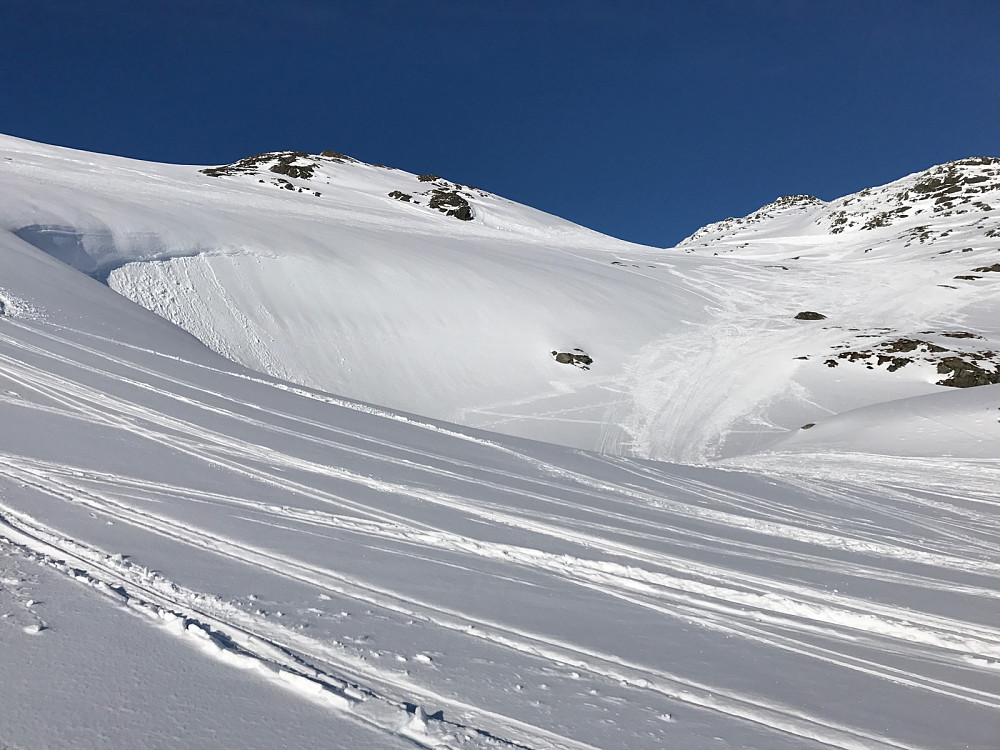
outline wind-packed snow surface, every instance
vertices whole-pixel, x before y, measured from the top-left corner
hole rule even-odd
[[[0,745],[15,748],[195,747],[710,748],[995,748],[1000,731],[1000,461],[1000,385],[952,389],[938,381],[989,382],[995,370],[995,271],[998,256],[988,160],[922,173],[848,201],[787,200],[745,219],[714,224],[668,252],[628,245],[473,189],[329,156],[273,155],[213,174],[75,152],[4,138],[0,153],[0,606]],[[420,413],[576,446],[563,447],[448,424]],[[729,456],[714,467],[660,463],[635,456],[703,461]],[[587,370],[552,356],[578,350],[593,359]],[[256,372],[212,353],[179,325]],[[411,415],[331,394],[405,407]]]

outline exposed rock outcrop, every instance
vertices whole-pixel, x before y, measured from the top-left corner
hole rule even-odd
[[[552,349],[551,354],[557,363],[572,365],[584,370],[589,370],[594,360],[581,349],[576,348],[569,352],[560,352]]]

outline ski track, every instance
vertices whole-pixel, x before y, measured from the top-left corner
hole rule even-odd
[[[392,415],[416,430],[430,429],[515,461],[515,470],[468,461],[238,400],[75,341],[54,329],[5,320],[10,334],[1,334],[3,377],[20,395],[6,398],[19,407],[112,428],[272,487],[286,497],[319,504],[301,508],[0,452],[0,473],[8,484],[41,493],[171,541],[483,641],[496,648],[525,654],[808,741],[844,748],[917,747],[803,712],[754,694],[739,693],[541,633],[528,631],[348,575],[170,515],[186,502],[225,507],[253,523],[321,535],[348,535],[369,545],[434,558],[442,554],[513,566],[686,622],[896,684],[995,710],[1000,708],[1000,692],[960,684],[961,672],[1000,665],[1000,631],[996,627],[825,590],[807,583],[809,574],[837,569],[844,575],[997,600],[999,521],[993,512],[998,466],[982,465],[979,472],[954,471],[946,493],[904,473],[889,487],[877,467],[864,474],[851,465],[855,483],[843,484],[844,467],[832,467],[826,476],[792,469],[774,458],[746,464],[814,500],[801,506],[721,487],[629,460],[589,457],[592,475],[433,424]],[[6,502],[2,504],[4,537],[50,562],[73,560],[69,572],[174,630],[179,627],[231,661],[247,660],[292,685],[386,731],[397,731],[406,702],[419,700],[477,717],[475,741],[539,748],[585,748],[588,744],[378,671],[328,642],[318,641],[67,537]],[[401,512],[407,505],[387,502],[385,511],[353,498],[359,490],[377,492],[529,534],[533,546],[468,536]],[[865,501],[857,486],[886,493],[878,512],[888,523],[854,522]],[[446,744],[468,727],[442,722],[424,742]],[[949,662],[954,680],[920,673],[921,660]],[[379,478],[387,466],[412,472],[407,483]],[[355,411],[380,410],[295,390]],[[328,458],[322,462],[303,457],[302,446],[320,449]],[[169,411],[143,405],[152,396],[174,405]],[[894,572],[896,563],[918,564],[918,574]],[[241,433],[267,436],[267,445],[236,437]],[[614,482],[598,478],[594,464],[619,478]],[[765,573],[745,572],[742,565],[754,559]],[[896,654],[910,669],[888,664],[885,654]],[[301,455],[275,447],[295,444]],[[209,418],[225,432],[199,422]]]

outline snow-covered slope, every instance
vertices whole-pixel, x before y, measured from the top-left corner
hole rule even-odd
[[[714,258],[717,263],[698,274],[705,285],[719,289],[720,315],[701,329],[712,375],[723,379],[726,369],[738,374],[727,382],[740,393],[753,386],[766,393],[753,409],[744,410],[722,438],[722,453],[731,455],[768,446],[772,435],[796,426],[823,422],[829,415],[911,396],[947,393],[950,388],[1000,383],[1000,185],[1000,159],[974,158],[943,165],[827,204],[809,196],[784,197],[742,219],[729,219],[703,228],[677,246],[686,253]],[[673,422],[690,423],[667,409],[649,414],[640,428],[631,429],[654,455],[682,457],[686,454],[661,442]],[[740,410],[739,400],[712,388],[706,400],[690,390],[677,403],[695,402],[708,419],[717,418],[728,404]],[[656,371],[662,361],[678,356],[676,347],[666,346],[651,363],[638,366]],[[705,440],[696,428],[677,431],[675,441]],[[969,398],[988,405],[994,398],[979,392]]]
[[[1000,441],[1000,385],[991,385],[978,388],[965,389],[889,401],[845,412],[789,434],[772,445],[773,451],[842,452],[853,451],[900,456],[943,457],[957,456],[990,459],[997,458]]]
[[[956,390],[935,381],[987,375],[996,336],[991,270],[991,212],[933,216],[934,233],[905,245],[905,224],[830,233],[802,214],[769,237],[720,237],[667,252],[629,246],[469,189],[469,220],[412,200],[435,182],[331,156],[280,154],[211,176],[191,167],[150,165],[3,139],[0,177],[0,748],[206,747],[683,748],[995,748],[1000,710],[1000,463],[997,385]],[[772,445],[712,468],[608,456],[460,427],[278,380],[215,354],[182,329],[116,293],[102,280],[184,325],[227,355],[306,380],[297,368],[328,363],[327,340],[385,364],[335,362],[336,377],[476,419],[581,444],[580,432],[614,450],[698,459]],[[795,319],[804,310],[821,311],[827,319]]]
[[[626,363],[652,336],[675,328],[683,315],[697,315],[699,298],[666,268],[621,269],[611,264],[623,250],[651,252],[472,188],[334,156],[265,155],[222,170],[151,164],[57,149],[7,138],[0,140],[0,225],[22,239],[102,280],[124,295],[185,328],[220,353],[249,367],[303,384],[423,414],[584,447],[596,446]],[[466,221],[429,206],[435,195],[468,202],[473,217]],[[556,362],[551,352],[583,350],[594,360],[589,371]]]
[[[676,249],[660,250],[624,243],[468,186],[355,161],[336,152],[263,154],[215,169],[151,164],[0,138],[0,226],[187,330],[216,351],[255,370],[330,392],[463,424],[614,454],[696,462],[761,450],[789,431],[838,413],[901,398],[946,391],[950,385],[997,382],[1000,216],[990,203],[1000,188],[1000,167],[990,158],[951,163],[826,204],[808,196],[785,197],[743,219],[732,219],[701,229]],[[591,360],[587,368],[572,365],[576,354]],[[796,320],[805,311],[826,319]]]
[[[997,461],[901,459],[770,454],[748,473],[618,459],[468,430],[354,403],[245,371],[112,291],[9,235],[2,238],[5,311],[0,322],[0,472],[0,744],[10,747],[74,748],[230,746],[524,748],[992,748],[1000,702],[1000,631],[997,627],[1000,519],[996,511]]]

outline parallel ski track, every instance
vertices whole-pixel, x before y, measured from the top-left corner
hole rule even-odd
[[[405,466],[427,478],[407,485],[312,461],[215,431],[58,375],[13,356],[0,355],[6,379],[50,404],[23,404],[119,429],[276,487],[287,494],[319,501],[337,512],[297,509],[143,480],[9,454],[0,455],[0,475],[60,499],[83,504],[152,533],[398,613],[425,618],[434,624],[612,680],[624,680],[669,697],[836,747],[909,747],[745,695],[727,694],[724,690],[534,633],[524,632],[345,577],[332,569],[312,566],[146,509],[151,495],[229,505],[273,520],[261,522],[340,531],[411,547],[455,552],[527,567],[659,612],[898,683],[993,708],[1000,708],[1000,695],[920,675],[836,650],[839,639],[861,640],[875,649],[903,654],[928,653],[957,662],[967,656],[1000,664],[1000,630],[739,572],[739,559],[765,554],[776,563],[808,569],[836,565],[854,575],[893,580],[894,574],[863,559],[920,561],[929,572],[916,583],[930,588],[955,587],[954,579],[929,575],[938,569],[979,578],[1000,572],[989,545],[1000,536],[995,518],[970,507],[958,507],[899,489],[887,513],[934,535],[932,543],[916,546],[855,524],[833,531],[830,516],[712,487],[674,474],[666,478],[645,465],[608,460],[619,473],[630,473],[643,484],[629,486],[596,479],[483,440],[484,448],[506,452],[542,474],[533,476],[464,462],[293,415],[241,404],[223,394],[177,380],[37,328],[21,326],[26,332],[108,364],[109,369],[92,366],[8,335],[0,338],[7,345],[93,376],[107,378],[244,425],[374,462]],[[411,695],[420,688],[379,680],[368,665],[353,664],[341,651],[231,607],[193,608],[192,601],[212,599],[174,584],[150,588],[103,552],[60,542],[60,534],[6,507],[7,525],[63,554],[77,556],[99,578],[122,580],[154,604],[209,620],[223,632],[237,631],[335,668],[335,673],[399,696]],[[575,545],[578,556],[464,537],[282,476],[289,467],[389,494],[403,495]],[[580,744],[438,695],[438,702],[483,714],[487,732],[535,747],[585,747]],[[711,565],[665,551],[679,542],[688,550],[725,550],[729,565]],[[849,490],[829,481],[813,492],[850,510],[861,502]],[[944,528],[913,518],[913,511],[929,505],[956,515]],[[506,503],[478,499],[484,490],[533,501],[531,513]],[[964,593],[998,597],[991,587],[963,583]],[[426,488],[444,480],[463,491],[445,493]],[[830,550],[852,553],[863,560],[833,560]],[[797,547],[778,550],[767,539],[791,540]],[[754,541],[732,538],[734,530],[749,532]],[[298,430],[274,424],[276,419],[300,426]],[[688,493],[688,503],[669,498]],[[302,426],[323,435],[303,434]]]

